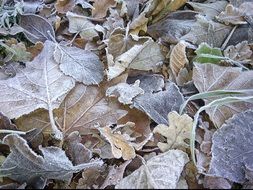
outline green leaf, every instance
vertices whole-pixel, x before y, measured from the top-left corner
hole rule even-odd
[[[217,63],[226,58],[224,57],[223,57],[222,53],[220,49],[221,48],[213,48],[206,43],[201,43],[195,52],[196,52],[197,56],[195,57],[194,61],[200,63]]]

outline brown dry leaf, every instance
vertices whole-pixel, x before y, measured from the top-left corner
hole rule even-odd
[[[56,4],[55,5],[56,11],[59,13],[65,14],[66,13],[69,11],[71,11],[74,7],[76,2],[74,1],[76,0],[57,0]]]
[[[193,80],[195,85],[199,92],[205,92],[217,90],[234,90],[253,89],[253,71],[245,71],[243,72],[241,68],[235,67],[223,67],[213,64],[200,64],[196,63],[193,72]],[[253,105],[249,103],[243,102],[238,102],[236,103],[232,103],[221,106],[217,106],[210,108],[206,109],[206,111],[215,125],[215,126],[220,127],[228,118],[232,117],[236,113],[238,113],[253,107]],[[205,98],[205,104],[210,103],[215,98]],[[253,94],[249,93],[248,95]]]
[[[27,51],[31,53],[32,59],[33,60],[42,50],[44,46],[45,45],[41,42],[36,42],[34,45],[27,48]]]
[[[170,68],[175,77],[177,77],[181,69],[185,67],[189,62],[186,55],[186,51],[187,43],[184,41],[179,41],[179,43],[174,47],[173,48],[171,52],[170,59]]]
[[[228,57],[236,61],[240,61],[246,63],[251,61],[252,51],[247,41],[242,41],[242,42],[234,46],[232,45],[227,47],[224,51],[224,56]]]
[[[186,148],[189,146],[185,141],[185,139],[189,139],[190,137],[190,133],[192,129],[193,122],[192,118],[185,114],[181,115],[180,116],[177,112],[173,111],[168,114],[169,127],[163,124],[158,125],[154,128],[153,133],[158,133],[165,137],[166,137],[167,141],[166,143],[158,142],[157,146],[164,152],[170,149],[179,148]]]
[[[95,3],[93,5],[94,9],[92,9],[92,17],[97,18],[104,18],[106,15],[109,8],[116,6],[116,4],[115,0],[91,0]]]
[[[124,160],[128,160],[132,159],[136,156],[134,148],[130,143],[128,137],[124,136],[124,134],[117,133],[112,131],[111,128],[106,126],[106,127],[101,128],[99,127],[97,128],[103,137],[110,143],[113,156],[118,159],[122,157]],[[128,123],[124,125],[135,125],[132,123]]]
[[[246,20],[245,20],[244,16],[252,16],[253,3],[251,2],[246,2],[242,4],[238,7],[239,8],[233,6],[232,4],[228,4],[226,7],[225,11],[221,12],[217,17],[218,20],[224,22],[226,25],[231,24],[237,25],[242,24],[247,24]]]
[[[0,130],[15,130],[16,132],[17,128],[15,124],[14,126],[13,122],[12,124],[9,118],[2,114],[4,113],[0,112]],[[0,137],[1,140],[5,135],[6,134],[1,134]]]
[[[189,159],[186,153],[180,150],[170,150],[166,152],[153,157],[146,162],[145,164],[126,177],[121,180],[119,184],[116,185],[115,189],[172,189],[176,188],[182,172],[185,165],[189,160]]]

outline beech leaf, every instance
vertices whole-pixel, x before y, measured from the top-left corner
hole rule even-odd
[[[209,170],[209,174],[219,177],[223,177],[228,179],[234,182],[241,183],[246,181],[245,171],[249,170],[253,173],[252,150],[252,136],[253,138],[252,130],[252,126],[253,110],[248,110],[243,112],[236,114],[231,118],[214,133],[212,143],[213,141],[212,150],[212,157]]]
[[[65,181],[70,182],[74,172],[75,173],[85,169],[102,166],[103,162],[99,160],[92,162],[74,166],[67,157],[64,151],[57,147],[48,147],[44,148],[40,146],[39,148],[42,153],[42,156],[36,153],[29,147],[27,143],[24,139],[17,135],[7,135],[2,141],[9,146],[11,150],[11,152],[6,159],[2,165],[0,170],[2,175],[8,175],[8,177],[21,183],[25,183],[33,185],[34,188],[44,188],[48,179],[56,179]]]
[[[170,150],[166,152],[153,157],[147,161],[147,163],[136,170],[131,174],[123,179],[116,185],[115,189],[175,189],[180,178],[181,173],[185,165],[189,160],[189,159],[186,153],[180,150]]]
[[[32,14],[24,14],[20,16],[20,21],[19,25],[25,30],[23,32],[28,39],[29,40],[34,44],[39,41],[44,42],[47,40],[51,40],[55,38],[55,33],[53,28],[51,24],[44,18],[38,15]]]

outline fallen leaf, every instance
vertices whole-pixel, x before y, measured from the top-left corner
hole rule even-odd
[[[159,71],[163,62],[164,58],[164,57],[161,52],[161,50],[158,44],[151,39],[147,40],[149,41],[144,42],[144,44],[140,45],[135,45],[130,49],[116,58],[115,61],[114,65],[108,67],[108,69],[107,74],[109,79],[112,79],[118,76],[128,68],[139,70],[147,71],[151,70],[155,72]]]
[[[70,33],[78,33],[83,39],[92,40],[93,38],[98,36],[98,32],[95,30],[95,26],[92,22],[87,19],[87,17],[76,14],[71,12],[67,12],[66,15],[69,21],[69,27],[68,29]]]
[[[111,146],[111,150],[114,157],[118,159],[122,157],[124,160],[128,160],[132,159],[136,156],[135,151],[133,147],[122,134],[118,133],[113,133],[113,131],[109,128],[111,127],[106,127],[100,128],[101,127],[97,128],[103,137],[109,142]]]
[[[99,84],[102,81],[103,77],[103,65],[99,59],[99,57],[95,54],[88,50],[83,50],[79,48],[73,47],[69,47],[60,45],[56,45],[55,47],[54,56],[55,61],[59,63],[60,64],[60,68],[63,73],[72,77],[77,80],[77,81],[82,82],[87,85],[95,84]]]
[[[23,12],[26,13],[34,13],[34,14],[40,10],[42,9],[45,4],[44,4],[43,0],[26,0],[22,1],[23,5],[22,3],[23,7]]]
[[[92,156],[92,152],[84,146],[81,142],[82,139],[78,131],[73,131],[72,133],[68,135],[65,139],[65,148],[66,154],[70,159],[73,163],[75,165],[84,164],[82,163],[87,163],[91,160]]]
[[[192,118],[185,114],[181,115],[174,111],[173,111],[168,114],[169,127],[163,124],[158,125],[154,128],[153,133],[158,133],[165,137],[166,137],[167,141],[166,143],[158,142],[157,146],[160,148],[162,152],[168,151],[170,149],[186,148],[190,146],[185,142],[185,139],[190,139],[190,135],[192,128],[193,122]]]
[[[225,8],[228,3],[227,1],[219,0],[221,1],[216,1],[208,3],[189,2],[187,2],[194,10],[199,12],[206,16],[206,17],[210,19],[214,19],[214,17],[220,14]]]
[[[109,167],[109,172],[105,180],[101,186],[100,185],[100,189],[104,189],[108,186],[115,185],[119,183],[123,178],[123,173],[124,175],[125,170],[128,165],[132,160],[127,160],[129,161],[126,161],[122,164],[119,166],[114,166],[116,165],[110,166]]]
[[[17,131],[17,128],[15,124],[14,126],[13,122],[12,124],[9,118],[2,114],[4,113],[0,112],[0,130],[12,130]],[[6,135],[2,134],[0,135],[0,139],[1,139]]]
[[[209,176],[205,176],[204,179],[204,183],[203,181],[204,188],[213,189],[231,189],[232,185],[229,181],[222,177],[215,177]]]
[[[2,141],[9,146],[11,150],[11,152],[6,159],[2,165],[0,170],[3,175],[8,175],[8,177],[21,183],[26,183],[33,186],[35,188],[44,188],[48,179],[56,179],[65,181],[70,182],[73,174],[82,170],[94,167],[100,167],[103,163],[102,161],[98,160],[92,162],[74,166],[73,165],[66,156],[64,151],[57,147],[45,147],[47,148],[40,147],[40,151],[42,152],[42,155],[39,155],[30,148],[25,140],[17,135],[7,135]]]
[[[224,51],[224,56],[231,58],[232,60],[239,61],[246,63],[251,61],[252,51],[249,46],[247,41],[243,41],[234,46],[232,45],[227,47]]]
[[[68,12],[69,11],[71,11],[74,7],[76,3],[76,1],[74,0],[57,0],[55,4],[55,8],[58,13],[60,13],[64,14]]]
[[[120,83],[114,86],[110,87],[106,90],[106,96],[113,97],[117,97],[119,101],[120,102],[124,104],[133,104],[132,99],[141,94],[144,94],[144,92],[139,86],[140,82],[138,79],[134,84]]]
[[[207,43],[201,43],[198,48],[197,48],[195,52],[196,52],[197,56],[195,57],[194,61],[200,63],[217,63],[221,61],[223,56],[221,50],[218,48],[214,48],[210,47]]]
[[[114,7],[116,4],[115,0],[91,0],[94,2],[93,5],[94,9],[92,9],[92,16],[95,18],[104,18],[106,16],[107,12],[110,7]]]
[[[216,17],[219,21],[223,22],[228,25],[229,24],[239,25],[240,24],[247,24],[247,23],[244,18],[244,16],[249,15],[253,15],[253,14],[250,14],[252,9],[253,9],[253,3],[251,2],[246,2],[242,4],[238,7],[239,8],[233,6],[232,4],[228,4],[225,9],[226,10],[222,12]]]
[[[53,40],[55,37],[55,33],[53,28],[49,22],[44,18],[38,15],[32,14],[24,14],[20,16],[20,21],[19,25],[25,30],[23,32],[27,38],[27,39],[33,43],[35,43],[39,41],[44,42],[47,40]]]
[[[174,46],[171,52],[170,57],[170,68],[175,77],[179,75],[178,74],[182,68],[184,68],[189,62],[186,55],[186,49],[187,45],[185,41],[181,41],[176,45]]]
[[[246,182],[245,170],[252,168],[252,153],[251,149],[252,135],[252,122],[253,110],[248,110],[243,112],[236,114],[223,125],[215,132],[213,136],[212,157],[210,167],[208,173],[213,176],[226,178],[234,182],[241,183]]]
[[[117,189],[166,189],[164,188],[171,189],[176,188],[178,182],[180,178],[180,176],[185,164],[189,161],[187,154],[182,151],[178,150],[170,150],[166,152],[156,156],[148,160],[146,164],[142,166],[131,174],[120,181],[121,182],[114,187]]]
[[[195,85],[199,92],[205,92],[217,90],[233,90],[252,89],[253,79],[253,71],[247,71],[243,72],[241,68],[231,67],[223,67],[212,64],[201,64],[195,63],[195,66],[193,70],[193,80]],[[236,103],[232,103],[217,107],[208,108],[206,111],[210,117],[210,118],[217,127],[220,127],[227,119],[231,117],[235,114],[248,109],[252,107],[252,104],[243,102]],[[210,103],[215,98],[205,98],[205,104]]]
[[[154,93],[152,93],[148,92],[135,98],[133,106],[138,109],[144,112],[152,119],[157,123],[162,124],[167,124],[168,122],[167,118],[168,112],[173,111],[173,110],[178,111],[180,107],[184,100],[182,99],[184,99],[178,88],[174,83],[170,82],[168,82],[165,86],[165,90]]]
[[[41,52],[44,46],[45,45],[41,42],[36,42],[33,46],[27,47],[27,51],[30,52],[31,56],[32,56],[32,60]]]

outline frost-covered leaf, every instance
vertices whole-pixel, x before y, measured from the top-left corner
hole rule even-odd
[[[64,14],[68,12],[69,11],[70,11],[74,8],[76,1],[77,0],[57,0],[55,4],[55,8],[58,13],[60,13]]]
[[[110,7],[114,7],[116,5],[116,1],[114,0],[91,0],[94,2],[93,6],[94,8],[92,10],[92,16],[96,18],[102,18],[106,16],[107,12]]]
[[[164,57],[158,44],[158,43],[154,42],[150,37],[150,39],[142,44],[138,45],[134,45],[134,46],[124,53],[118,56],[112,66],[109,66],[108,69],[107,74],[109,79],[112,79],[118,76],[128,68],[139,70],[147,71],[151,70],[155,72],[158,71],[161,66],[164,59]]]
[[[204,15],[211,19],[212,19],[223,11],[228,3],[227,1],[221,0],[220,1],[216,1],[208,3],[189,2],[186,3],[193,7],[194,10],[200,12]]]
[[[209,172],[210,175],[226,178],[234,182],[241,183],[246,181],[245,171],[248,169],[252,170],[253,165],[252,158],[252,146],[253,136],[252,132],[253,112],[252,110],[247,110],[247,111],[239,113],[235,115],[230,119],[219,129],[215,132],[213,136],[212,157]]]
[[[219,66],[212,64],[199,64],[195,63],[195,66],[193,72],[193,80],[195,85],[199,92],[206,92],[216,90],[232,90],[253,89],[253,71],[244,71],[240,68],[230,67],[225,67]],[[252,108],[253,104],[242,102],[232,103],[217,107],[208,108],[206,111],[216,126],[219,127],[229,118],[233,116],[233,114]],[[204,100],[206,105],[215,98],[209,98]]]
[[[140,82],[138,79],[134,84],[120,83],[114,86],[108,88],[106,92],[106,96],[113,97],[118,97],[119,102],[123,103],[124,104],[133,104],[132,99],[141,94],[144,94],[144,92],[139,86]]]
[[[79,35],[83,38],[88,40],[93,38],[99,35],[95,29],[95,25],[88,20],[87,17],[79,15],[76,14],[68,11],[66,15],[69,21],[69,27],[68,29],[70,33],[79,33]]]
[[[157,123],[162,124],[166,124],[168,123],[167,116],[170,111],[179,111],[179,109],[184,100],[184,99],[178,88],[174,83],[170,82],[168,82],[165,86],[165,90],[153,93],[149,92],[143,94],[135,98],[134,101],[133,106],[138,109],[144,112],[152,119]]]
[[[192,128],[193,122],[192,118],[185,114],[181,115],[174,111],[173,111],[168,114],[169,127],[163,124],[161,124],[155,127],[153,131],[154,133],[158,133],[165,137],[166,137],[167,141],[166,143],[158,142],[157,146],[164,152],[170,149],[180,148],[185,147],[189,147],[189,146],[185,141],[185,139],[189,139]]]
[[[37,154],[30,148],[25,140],[17,135],[7,135],[2,141],[9,146],[11,150],[11,152],[6,159],[2,165],[0,170],[2,175],[8,175],[8,177],[21,183],[25,183],[30,184],[35,188],[44,188],[48,179],[56,179],[65,181],[70,182],[74,172],[75,173],[85,169],[102,166],[103,162],[98,160],[93,162],[88,163],[74,166],[67,157],[64,151],[57,147],[47,147],[45,148],[41,147],[39,148],[42,153],[42,155]]]
[[[189,160],[187,154],[180,150],[170,150],[166,152],[156,156],[148,160],[146,164],[142,166],[131,174],[121,180],[119,184],[116,185],[115,189],[173,189],[177,187],[177,184],[180,178],[181,173],[185,165]]]
[[[186,49],[187,43],[185,41],[181,41],[172,49],[170,57],[170,68],[175,77],[179,75],[178,74],[182,68],[184,68],[186,64],[190,63],[189,62],[186,55]]]
[[[127,111],[120,109],[119,103],[108,101],[105,98],[105,91],[102,86],[98,87],[94,86],[86,86],[82,84],[76,84],[75,88],[71,90],[61,105],[59,109],[55,110],[54,114],[57,118],[56,121],[59,125],[65,135],[69,134],[74,131],[78,131],[82,134],[86,134],[90,128],[98,124],[101,126],[105,126],[114,124],[122,117],[127,114]],[[19,126],[22,126],[23,128],[32,127],[35,123],[37,128],[44,128],[49,124],[49,119],[46,112],[42,110],[39,110],[27,116],[24,116],[17,120]]]
[[[223,55],[222,54],[221,50],[218,48],[214,48],[210,47],[207,43],[202,43],[202,45],[201,43],[196,51],[195,51],[197,55],[194,61],[198,62],[199,63],[217,63],[222,60]]]
[[[70,77],[66,76],[59,70],[58,65],[53,59],[52,53],[54,50],[54,42],[46,41],[43,49],[41,53],[31,62],[26,63],[26,67],[18,72],[15,77],[0,81],[0,85],[1,87],[0,92],[1,100],[0,105],[0,109],[7,117],[11,118],[17,118],[25,114],[27,114],[39,108],[50,109],[58,108],[68,92],[73,88],[75,84],[74,80]]]
[[[47,40],[51,40],[55,38],[55,33],[53,28],[51,24],[44,18],[38,15],[32,14],[23,14],[25,15],[21,15],[19,25],[25,30],[23,31],[26,37],[33,43],[35,43],[39,41],[44,42]]]
[[[243,41],[234,46],[232,45],[227,47],[224,51],[224,56],[229,57],[231,59],[236,61],[249,62],[251,61],[252,51],[247,41]]]
[[[9,118],[4,115],[2,115],[4,114],[0,112],[0,130],[15,130],[16,132],[17,128],[15,124],[14,126],[13,122],[12,124]],[[1,140],[4,136],[4,134],[1,134],[0,137]]]
[[[112,131],[109,126],[108,128],[107,126],[102,128],[97,128],[103,137],[109,142],[111,146],[111,150],[114,157],[118,159],[122,157],[124,160],[128,160],[132,159],[136,156],[134,147],[130,143],[128,138],[122,134]],[[127,123],[126,125],[128,125]]]
[[[217,17],[218,20],[223,22],[226,24],[232,24],[236,25],[241,24],[247,24],[246,20],[245,20],[244,16],[248,15],[249,17],[250,15],[252,16],[253,3],[251,2],[244,2],[246,3],[242,3],[238,8],[232,5],[233,4],[228,4],[225,9],[225,11],[221,12]]]
[[[63,73],[67,75],[71,76],[75,79],[80,82],[82,82],[87,85],[95,84],[99,84],[102,81],[103,77],[103,65],[98,56],[90,51],[89,50],[85,50],[75,47],[70,47],[57,45],[55,50],[54,53],[54,58],[59,64],[60,62],[60,68]]]

